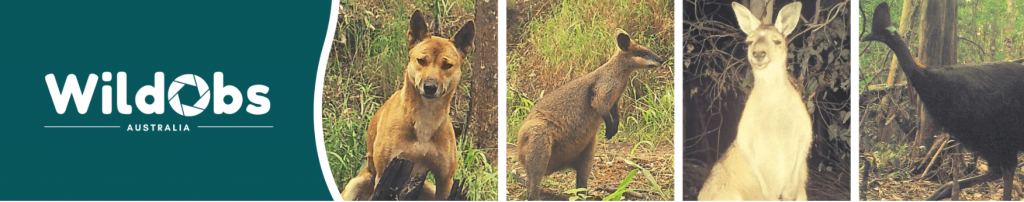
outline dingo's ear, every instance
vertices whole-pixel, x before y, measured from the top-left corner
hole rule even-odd
[[[422,11],[416,10],[410,19],[408,37],[410,48],[417,43],[422,41],[430,36],[429,32],[428,32],[426,23],[423,16]]]
[[[801,15],[802,2],[795,2],[787,5],[783,7],[780,11],[775,23],[775,26],[778,30],[783,36],[787,36],[794,30],[798,23]]]
[[[625,31],[621,29],[617,29],[617,30],[615,35],[618,48],[623,51],[628,51],[631,44],[631,40],[629,36]]]
[[[474,23],[473,21],[469,21],[459,30],[455,36],[450,39],[457,49],[463,54],[467,54],[473,46],[473,41],[475,29]]]

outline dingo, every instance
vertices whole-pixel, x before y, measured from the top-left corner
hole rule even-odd
[[[367,131],[367,162],[365,168],[347,184],[342,194],[343,200],[367,200],[373,192],[374,188],[381,176],[376,176],[386,167],[393,157],[399,157],[414,162],[413,176],[422,175],[429,171],[434,175],[437,187],[425,182],[420,199],[427,200],[443,200],[447,198],[453,184],[453,177],[458,167],[454,130],[449,116],[450,102],[457,89],[461,76],[460,67],[472,45],[474,30],[474,22],[467,22],[451,40],[433,36],[428,31],[422,12],[416,11],[410,19],[408,36],[410,47],[409,55],[410,59],[406,66],[403,86],[386,101],[372,118]]]

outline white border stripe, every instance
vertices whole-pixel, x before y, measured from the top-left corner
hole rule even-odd
[[[674,144],[674,154],[673,158],[674,174],[675,181],[674,186],[674,199],[677,201],[682,201],[683,194],[682,193],[683,174],[682,161],[682,150],[685,144],[682,144],[683,137],[683,124],[682,120],[683,112],[682,96],[683,82],[683,70],[682,65],[683,51],[682,47],[683,39],[681,28],[682,28],[682,6],[683,2],[675,1],[673,6],[674,8],[674,25],[673,29],[674,35],[674,68],[674,84],[673,82],[674,90],[673,92],[674,96],[674,136],[673,140]]]
[[[336,32],[337,18],[339,10],[339,0],[332,0],[332,5],[329,17],[329,23],[319,61],[315,84],[314,99],[314,111],[313,115],[315,134],[315,139],[317,147],[317,155],[319,159],[321,170],[333,201],[341,201],[340,193],[332,175],[325,148],[322,120],[322,102],[323,84],[329,52],[333,43],[334,37]]]
[[[498,14],[497,15],[498,30],[497,34],[498,58],[498,101],[498,154],[497,158],[498,162],[498,201],[508,201],[507,196],[507,160],[506,158],[507,152],[505,148],[507,148],[507,119],[508,115],[507,110],[507,35],[507,17],[506,0],[498,0],[496,5]]]
[[[851,39],[850,62],[851,74],[850,79],[856,82],[850,82],[851,88],[851,97],[850,104],[851,111],[850,128],[851,137],[850,154],[851,164],[850,173],[851,179],[850,183],[851,201],[857,201],[860,199],[859,192],[860,194],[859,185],[860,179],[859,165],[860,139],[861,135],[859,131],[860,110],[859,83],[859,56],[860,58],[859,41],[860,13],[855,11],[860,11],[860,1],[850,1],[851,15],[847,22],[851,22],[849,33]]]

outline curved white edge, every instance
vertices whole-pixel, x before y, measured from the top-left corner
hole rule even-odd
[[[507,110],[507,37],[507,20],[506,22],[507,9],[504,9],[506,4],[506,0],[498,0],[497,5],[498,31],[497,29],[498,61],[498,98],[497,102],[498,112],[498,153],[497,159],[498,165],[498,197],[498,201],[508,201],[507,196],[507,149],[507,119],[508,115]]]
[[[325,182],[334,201],[341,201],[340,192],[331,172],[325,147],[322,121],[322,100],[323,86],[329,52],[331,48],[336,31],[337,25],[337,18],[339,10],[339,0],[332,0],[332,5],[330,14],[328,27],[320,56],[315,84],[314,99],[314,121],[315,137],[317,148],[317,155],[319,159],[321,170],[324,176]]]
[[[682,12],[686,12],[682,8],[684,3],[677,1],[673,4],[674,10],[674,39],[673,48],[674,66],[673,75],[674,81],[673,85],[674,107],[674,134],[673,138],[674,146],[673,164],[675,173],[674,178],[674,194],[673,198],[677,201],[682,201],[683,193],[682,195],[683,170],[682,166],[683,148],[685,144],[681,144],[684,138],[683,131],[683,105],[684,100],[681,93],[686,93],[679,91],[683,89],[683,67],[681,62],[683,58],[683,35],[681,30],[682,26]]]
[[[851,72],[850,78],[856,82],[850,82],[851,86],[850,90],[851,94],[850,103],[860,103],[859,90],[858,82],[860,77],[859,72],[859,56],[853,56],[852,53],[860,53],[859,46],[860,40],[855,33],[859,33],[860,23],[861,16],[859,12],[850,12],[850,18],[847,22],[851,22],[849,32],[851,36],[850,64]],[[852,160],[850,170],[854,171],[858,171],[860,166],[859,163],[860,134],[859,130],[860,110],[860,106],[850,106],[851,110],[850,139],[851,139],[850,156]],[[860,187],[858,183],[860,182],[859,173],[852,173],[850,183],[851,201],[856,201],[860,199]],[[852,11],[860,11],[860,3],[851,3],[849,5]]]

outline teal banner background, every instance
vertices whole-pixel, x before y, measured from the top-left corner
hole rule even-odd
[[[318,162],[312,105],[318,63],[330,21],[331,1],[113,1],[0,1],[0,69],[2,73],[0,96],[2,119],[0,123],[0,200],[332,200]],[[164,93],[173,80],[182,74],[197,74],[213,87],[213,72],[224,72],[224,85],[232,85],[241,90],[243,106],[234,115],[214,114],[212,101],[206,110],[194,117],[184,117],[174,112],[166,101],[163,115],[141,113],[135,103],[136,92],[143,86],[154,84],[154,72],[164,72]],[[64,115],[56,112],[44,79],[45,75],[53,73],[62,91],[68,74],[76,74],[83,89],[89,74],[99,75],[110,71],[115,77],[109,82],[98,81],[87,114],[79,114],[72,98]],[[266,115],[253,115],[244,110],[249,103],[246,89],[255,84],[267,85],[270,89],[265,96],[273,106]],[[127,97],[133,111],[130,115],[119,114],[116,105],[116,73],[127,72]],[[128,124],[188,124],[191,132],[126,132]],[[101,110],[103,85],[111,85],[113,112],[106,116]],[[183,104],[193,104],[199,98],[195,86],[181,90]],[[117,126],[121,128],[62,129],[42,126]],[[200,128],[196,126],[274,126],[270,128]]]

